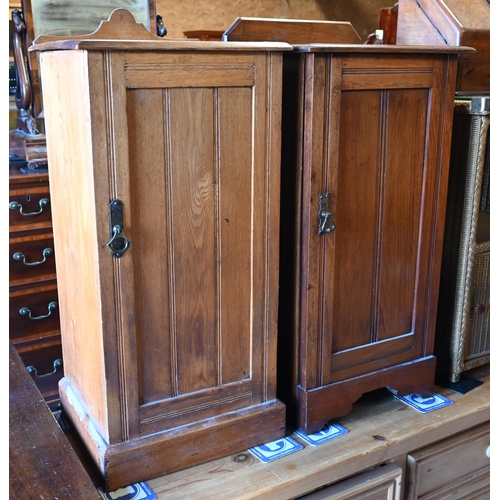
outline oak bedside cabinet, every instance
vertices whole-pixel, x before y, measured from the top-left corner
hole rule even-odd
[[[294,381],[284,402],[292,401],[297,413],[297,426],[308,432],[318,431],[329,419],[346,414],[363,393],[385,386],[402,395],[417,393],[425,396],[433,391],[435,374],[434,339],[445,214],[456,65],[456,48],[438,49],[374,45],[334,46],[319,45],[299,45],[285,62],[284,109],[295,106],[297,129],[283,130],[283,137],[301,138],[284,168],[294,168],[294,184],[288,186],[288,195],[295,197],[297,224],[291,233],[282,235],[282,244],[288,241],[296,247],[296,259],[288,274],[296,277],[294,293],[287,295],[287,287],[282,287],[283,310],[295,311],[291,325],[298,338],[290,353],[298,369],[291,373],[283,362],[284,377]],[[284,113],[285,127],[294,122]],[[289,80],[298,81],[295,90],[288,84]]]
[[[328,420],[349,413],[353,403],[364,393],[386,386],[402,395],[433,392],[436,360],[433,351],[445,211],[457,53],[473,49],[453,47],[417,47],[347,43],[295,43],[291,28],[284,38],[274,38],[293,44],[294,52],[284,54],[282,182],[279,347],[278,397],[285,402],[292,426],[308,433],[319,431]],[[226,40],[237,40],[242,24],[248,21],[244,18],[225,33]],[[252,40],[260,39],[256,25],[250,20],[254,28]]]
[[[40,51],[51,188],[65,374],[60,384],[61,403],[84,441],[111,490],[277,439],[285,434],[285,405],[276,399],[282,51],[292,49],[287,43],[234,43],[163,40],[151,34],[126,11],[118,8],[93,34],[73,39],[38,38],[31,49]]]

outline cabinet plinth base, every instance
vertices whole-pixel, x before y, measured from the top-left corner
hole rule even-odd
[[[318,432],[328,420],[345,415],[352,409],[352,404],[360,398],[364,393],[384,387],[390,388],[398,394],[403,395],[418,393],[424,396],[430,395],[434,386],[436,359],[433,355],[410,362],[405,363],[367,374],[309,390],[305,390],[300,385],[297,389],[297,428],[308,434]]]
[[[242,451],[248,448],[278,439],[285,435],[285,405],[276,400],[220,415],[209,419],[114,444],[106,443],[95,426],[66,378],[60,381],[61,404],[97,465],[104,479],[106,491],[122,487]]]

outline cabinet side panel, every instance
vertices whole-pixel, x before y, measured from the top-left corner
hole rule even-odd
[[[382,237],[380,272],[380,291],[378,323],[378,341],[408,333],[413,331],[413,321],[418,261],[419,225],[422,207],[422,196],[426,134],[427,106],[428,90],[389,90],[388,100],[386,156],[383,194]]]
[[[372,296],[374,284],[374,275],[377,223],[376,209],[379,166],[375,160],[379,154],[380,91],[347,91],[342,93],[339,166],[334,219],[336,225],[335,232],[335,284],[332,311],[342,311],[342,314],[334,316],[331,322],[333,329],[332,347],[334,352],[370,343],[371,338],[372,324]]]
[[[183,89],[170,89],[169,103],[170,109],[171,156],[172,180],[171,190],[172,202],[175,314],[175,335],[177,363],[178,395],[217,385],[217,371],[215,362],[217,349],[216,326],[217,276],[214,263],[216,262],[215,222],[214,119],[213,88]]]
[[[171,325],[169,320],[173,299],[170,288],[171,270],[168,264],[170,247],[169,206],[167,194],[167,182],[165,166],[165,154],[166,142],[164,132],[164,116],[167,110],[165,93],[160,89],[138,89],[127,91],[127,107],[129,148],[132,230],[130,237],[133,242],[135,296],[135,316],[139,334],[137,340],[139,395],[141,404],[172,396],[172,370],[169,362],[171,358]],[[167,213],[166,217],[160,215]]]
[[[94,154],[105,156],[105,151],[93,152],[90,123],[96,127],[102,126],[104,119],[102,115],[103,104],[91,113],[89,99],[99,99],[105,92],[95,92],[97,86],[102,85],[102,80],[92,80],[90,96],[87,53],[80,51],[62,51],[41,53],[48,157],[50,168],[51,198],[60,313],[65,377],[86,404],[86,408],[102,435],[107,438],[106,385],[101,313],[103,309],[99,279],[99,264],[96,222],[100,214],[96,214],[94,186]],[[98,73],[100,58],[92,60]]]
[[[251,288],[252,284],[251,276],[252,268],[250,251],[251,245],[252,211],[251,207],[252,193],[253,146],[252,141],[252,88],[219,88],[217,95],[219,134],[219,208],[218,221],[219,225],[218,266],[220,270],[220,300],[218,306],[225,313],[220,315],[220,330],[221,382],[225,384],[250,377]]]

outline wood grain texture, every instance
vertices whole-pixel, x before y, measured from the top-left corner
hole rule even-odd
[[[415,0],[400,0],[398,3],[398,20],[396,40],[396,44],[401,45],[446,45],[446,41],[427,17],[419,5]],[[418,25],[418,29],[414,28]]]
[[[90,272],[96,269],[98,259],[94,250],[98,248],[92,186],[92,163],[97,164],[101,157],[107,158],[107,146],[92,153],[91,134],[80,125],[91,122],[93,127],[98,127],[105,119],[103,88],[96,88],[92,95],[93,101],[99,100],[99,106],[94,106],[92,119],[88,101],[82,98],[88,93],[81,87],[89,78],[82,61],[82,54],[77,52],[60,53],[64,60],[51,63],[54,53],[48,53],[41,57],[42,81],[47,82],[47,89],[44,93],[44,106],[58,111],[46,114],[45,125],[57,141],[48,146],[48,153],[51,157],[51,174],[50,178],[52,202],[57,207],[53,213],[54,241],[56,257],[56,266],[60,296],[64,298],[60,304],[61,330],[65,332],[63,344],[63,355],[65,362],[65,376],[79,385],[82,395],[88,402],[93,419],[101,425],[100,431],[108,437],[106,412],[101,409],[106,397],[104,393],[105,378],[102,347],[103,339],[99,333],[102,327],[102,314],[88,314],[88,310],[101,311],[100,283]],[[72,96],[63,97],[58,90],[63,81],[67,88],[78,89],[82,99],[74,101]],[[98,220],[108,233],[107,207],[103,208]],[[104,279],[105,299],[113,290],[112,281]],[[91,61],[97,71],[103,71],[103,58]],[[110,199],[106,183],[100,183],[98,189],[105,189],[106,200]],[[71,232],[64,229],[68,220],[74,220]],[[69,195],[74,189],[80,194],[76,199]],[[117,349],[106,349],[106,356],[111,356]],[[43,71],[47,65],[51,65],[51,71]],[[88,342],[91,348],[79,347]],[[78,266],[77,262],[85,262],[85,266]],[[106,330],[114,331],[109,323]],[[71,127],[64,125],[71,122]],[[62,78],[61,73],[68,75]]]
[[[227,29],[223,35],[223,41],[269,41],[284,42],[292,44],[309,43],[361,43],[360,37],[349,22],[335,21],[312,21],[283,19],[261,18],[238,17]]]
[[[99,499],[99,494],[55,419],[44,401],[11,342],[9,348],[9,499],[24,498],[28,500],[38,498]]]
[[[16,202],[18,205],[14,208],[9,208],[9,232],[30,230],[31,229],[49,228],[52,226],[51,199],[49,191],[48,184],[43,185],[27,186],[17,185],[12,187],[9,191],[9,204]],[[48,200],[47,204],[40,205],[40,200]],[[35,214],[26,216],[22,214]]]
[[[343,371],[339,381],[306,391],[299,387],[297,391],[298,395],[298,403],[303,410],[299,412],[297,427],[308,434],[318,432],[330,420],[332,415],[340,416],[348,414],[351,410],[354,402],[358,400],[364,393],[383,387],[389,387],[401,395],[416,393],[420,394],[424,397],[431,395],[435,372],[436,360],[434,356],[423,357],[407,363],[393,356],[392,366],[384,367],[382,363],[360,363],[363,369],[357,371],[363,373],[348,379],[348,370]],[[385,357],[393,353],[383,353],[381,359]]]
[[[133,52],[127,55],[126,64],[127,68],[126,77],[127,87],[134,88],[173,88],[186,85],[189,80],[189,87],[222,87],[229,86],[250,87],[254,85],[254,58],[252,54],[238,53],[238,55],[232,54],[220,54],[216,63],[208,61],[206,53],[195,53],[181,54],[177,53],[151,54]]]
[[[438,34],[448,46],[468,46],[474,48],[476,52],[460,54],[459,63],[456,86],[457,91],[490,92],[490,4],[481,0],[470,0],[466,1],[448,0],[431,1],[425,0],[417,3],[413,0],[404,0],[400,5],[398,16],[399,23],[397,39],[398,43],[414,43],[418,44],[433,43],[432,39]],[[421,36],[416,37],[417,32]]]
[[[52,335],[59,333],[60,329],[59,319],[60,315],[58,293],[57,286],[54,279],[38,285],[32,284],[27,285],[23,288],[11,288],[9,292],[9,337],[14,344]],[[27,308],[31,311],[31,315],[19,313],[23,308]],[[54,302],[59,305],[53,309],[49,309],[49,303]],[[39,319],[35,319],[43,316],[49,316]]]
[[[469,45],[473,47],[480,46],[489,53],[490,8],[487,2],[479,0],[468,0],[464,1],[454,0],[440,0],[436,1],[422,0],[418,2],[422,10],[432,23],[439,31],[446,41],[448,45]],[[488,54],[482,54],[479,49],[476,56],[483,57]],[[486,43],[484,49],[482,46]]]

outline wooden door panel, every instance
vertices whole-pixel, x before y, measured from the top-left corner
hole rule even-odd
[[[329,376],[330,382],[336,382],[359,375],[361,373],[365,373],[408,361],[413,355],[415,340],[415,336],[411,333],[387,340],[370,343],[350,349],[339,352],[332,353],[329,365],[331,372]]]
[[[332,311],[332,353],[367,344],[372,340],[372,300],[375,275],[374,274],[377,222],[376,211],[379,168],[373,159],[378,157],[379,131],[377,125],[379,121],[380,93],[376,91],[366,92],[346,92],[342,94],[341,111],[339,165],[337,185],[335,189],[336,209],[333,216],[336,226],[334,233],[336,239],[335,254],[326,256],[327,261],[326,277],[335,281],[333,297],[325,300],[333,302]]]
[[[253,100],[251,88],[190,88],[186,89],[136,89],[127,91],[132,209],[132,239],[134,248],[134,279],[140,293],[136,293],[136,321],[138,336],[139,391],[141,404],[146,405],[141,412],[141,432],[152,432],[170,418],[169,426],[187,423],[191,414],[211,416],[210,411],[224,407],[227,411],[247,405],[251,402],[251,386],[237,382],[251,378],[251,290],[252,278],[251,251],[253,158],[251,141],[241,142],[240,137],[252,137]],[[151,130],[132,126],[145,120],[154,125]],[[220,388],[232,383],[234,387]]]
[[[175,342],[174,352],[177,375],[177,395],[216,386],[216,313],[215,302],[217,295],[215,224],[215,181],[214,162],[215,148],[213,138],[214,109],[212,89],[171,89],[169,95],[170,164],[172,211],[172,255],[174,288],[173,292],[174,300],[173,314]]]
[[[428,90],[390,90],[387,94],[387,133],[383,179],[383,189],[380,270],[380,287],[378,303],[377,340],[387,339],[414,331],[415,293],[417,289],[418,257],[420,230],[420,218],[423,208],[423,181],[425,153]]]
[[[130,88],[168,88],[191,87],[206,88],[213,87],[252,87],[255,83],[255,54],[236,53],[230,54],[210,53],[156,53],[132,52],[126,54],[126,85]]]
[[[432,193],[425,189],[426,150],[425,145],[428,141],[428,120],[429,90],[420,88],[404,89],[366,90],[363,84],[358,90],[342,91],[339,127],[339,143],[337,183],[329,186],[333,200],[333,216],[336,226],[333,232],[322,237],[336,242],[326,246],[323,280],[334,282],[331,287],[325,287],[325,319],[323,326],[324,375],[330,383],[420,358],[425,325],[415,323],[415,318],[425,316],[419,294],[425,293],[425,287],[418,283],[419,272],[425,266],[427,249],[421,252],[421,248],[430,246],[429,234],[420,224],[421,217],[429,209]],[[427,75],[428,67],[415,68],[415,72]]]
[[[165,115],[167,111],[164,92],[159,89],[140,89],[127,92],[127,111],[128,119],[131,124],[149,122],[150,128],[129,126],[128,134],[129,142],[130,187],[133,204],[131,211],[132,224],[130,238],[133,243],[135,298],[135,316],[140,336],[137,340],[139,395],[141,405],[173,396],[173,374],[171,369],[173,334],[170,318],[173,305],[172,280],[172,271],[168,258],[171,252],[171,228],[168,222],[171,209],[167,192],[169,184],[166,173],[162,168],[166,161],[167,147],[164,131]],[[148,332],[146,343],[141,332]],[[160,361],[164,364],[162,368],[157,367]]]
[[[224,309],[224,314],[220,318],[220,383],[225,384],[251,377],[250,355],[251,345],[250,341],[252,312],[250,292],[252,288],[252,256],[246,249],[252,248],[252,188],[253,166],[251,141],[241,141],[242,137],[252,138],[252,88],[221,88],[215,96],[218,113],[218,144],[220,155],[217,161],[219,194],[218,219],[219,243],[218,254],[220,274],[219,295],[219,307]]]

